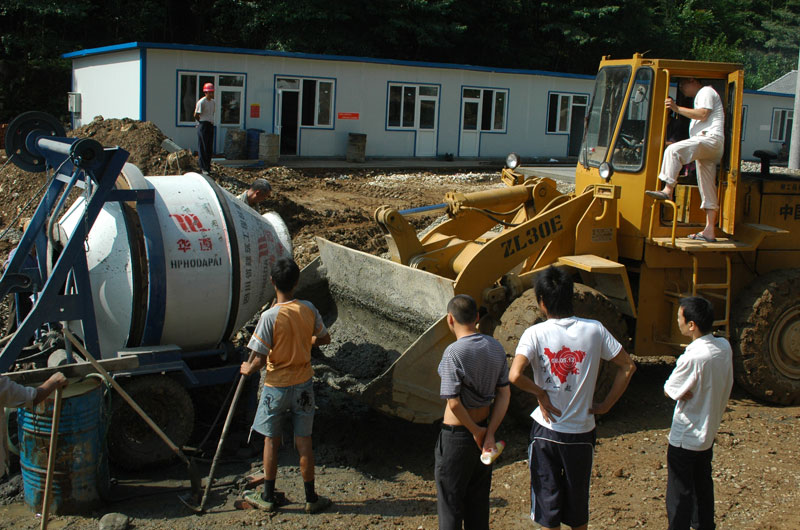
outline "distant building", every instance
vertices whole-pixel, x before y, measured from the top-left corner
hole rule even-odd
[[[757,90],[767,92],[771,92],[783,94],[788,94],[794,96],[796,88],[798,70],[793,70]]]
[[[184,147],[196,148],[193,110],[203,84],[210,81],[216,85],[217,115],[216,151],[222,151],[227,130],[253,128],[280,135],[281,156],[345,157],[349,133],[367,134],[366,157],[435,157],[449,153],[461,158],[499,158],[514,150],[524,157],[561,157],[579,154],[584,120],[593,88],[594,76],[516,69],[216,47],[135,42],[67,53],[64,57],[72,60],[72,115],[75,128],[91,121],[96,115],[152,121],[168,136]],[[755,149],[778,150],[791,128],[792,97],[773,92],[745,91],[742,154],[747,159]]]

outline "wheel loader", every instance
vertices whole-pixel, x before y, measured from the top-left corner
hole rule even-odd
[[[381,206],[374,217],[387,239],[390,259],[373,256],[319,239],[320,257],[303,271],[299,295],[314,300],[323,312],[334,342],[324,350],[317,373],[331,384],[361,397],[378,410],[416,422],[433,422],[443,414],[437,369],[444,348],[454,340],[445,321],[447,301],[462,292],[475,298],[481,310],[480,330],[498,338],[512,357],[522,331],[541,318],[531,287],[537,273],[551,264],[574,272],[576,315],[601,320],[629,351],[641,357],[679,355],[688,343],[677,327],[676,314],[680,297],[700,294],[713,302],[716,314],[715,333],[728,337],[733,346],[736,377],[739,384],[757,398],[777,404],[800,404],[800,211],[800,179],[768,173],[768,162],[759,174],[742,173],[740,166],[743,72],[740,64],[653,59],[637,54],[626,60],[601,59],[575,174],[575,193],[559,193],[556,182],[533,167],[522,167],[512,154],[500,178],[506,186],[473,193],[449,192],[442,204],[404,211]],[[679,79],[692,77],[715,88],[725,107],[725,151],[715,173],[720,207],[716,243],[690,239],[705,223],[696,181],[682,176],[670,201],[655,201],[644,192],[661,188],[658,178],[669,118],[664,99],[673,95],[681,106],[692,106],[692,100],[684,101],[676,88]],[[434,209],[445,210],[446,220],[419,237],[409,220],[410,216]],[[609,365],[601,373],[597,391],[611,378]]]

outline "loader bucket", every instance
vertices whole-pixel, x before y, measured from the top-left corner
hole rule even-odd
[[[315,375],[337,389],[345,391],[365,401],[377,410],[418,423],[431,423],[442,416],[444,404],[439,395],[440,381],[437,370],[444,348],[455,339],[449,331],[446,321],[446,305],[453,295],[453,281],[318,238],[320,257],[303,269],[296,294],[297,298],[311,300],[320,311],[331,335],[332,343],[322,349],[322,357],[314,359]]]

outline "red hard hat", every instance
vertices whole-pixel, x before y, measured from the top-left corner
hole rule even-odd
[[[214,92],[215,90],[214,85],[211,83],[205,83],[203,87],[203,92]]]

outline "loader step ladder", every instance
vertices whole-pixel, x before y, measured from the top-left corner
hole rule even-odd
[[[604,292],[614,304],[624,313],[636,318],[637,314],[625,265],[599,256],[587,254],[586,255],[562,256],[558,258],[558,264],[581,270],[598,275],[618,276],[623,291],[619,297],[610,296]]]

